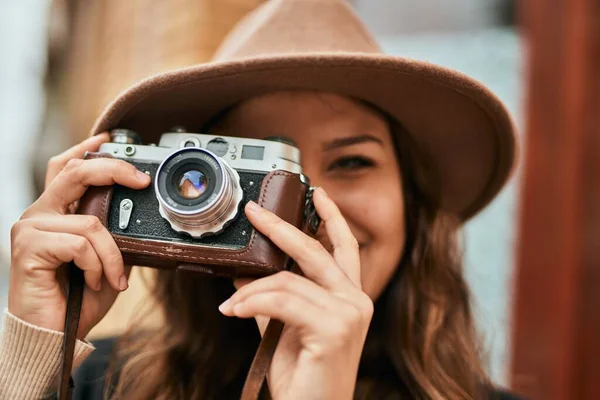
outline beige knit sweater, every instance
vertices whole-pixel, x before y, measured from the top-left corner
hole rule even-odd
[[[57,386],[59,372],[63,333],[38,327],[28,323],[16,317],[5,310],[4,317],[3,330],[0,334],[0,399],[22,400],[41,399],[53,396]],[[77,340],[74,354],[73,371],[95,350],[94,346],[87,342]]]

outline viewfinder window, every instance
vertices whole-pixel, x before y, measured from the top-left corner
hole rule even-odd
[[[254,146],[244,145],[242,148],[242,153],[241,157],[244,159],[259,160],[263,160],[264,154],[264,147],[260,146]]]

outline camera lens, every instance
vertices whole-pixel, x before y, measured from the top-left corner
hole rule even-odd
[[[194,148],[186,148],[181,151],[175,152],[165,160],[157,172],[157,196],[164,201],[166,207],[177,213],[184,214],[193,214],[211,207],[212,202],[221,196],[220,192],[224,189],[224,185],[229,181],[227,171],[218,159],[204,149]]]
[[[156,175],[155,186],[156,195],[160,205],[159,209],[161,216],[169,222],[174,230],[187,233],[197,238],[210,234],[218,233],[235,217],[243,194],[239,182],[239,177],[236,171],[227,165],[225,161],[206,149],[191,147],[177,150],[166,158],[159,167]]]
[[[206,190],[208,182],[206,175],[199,171],[194,169],[192,169],[185,172],[177,179],[178,183],[177,187],[180,195],[187,199],[196,199],[200,197]]]

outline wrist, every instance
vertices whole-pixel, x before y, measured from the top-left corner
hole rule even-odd
[[[8,313],[22,321],[32,325],[36,327],[46,329],[57,332],[62,332],[64,327],[65,311],[59,312],[55,312],[52,310],[66,310],[66,302],[63,301],[58,304],[54,304],[55,300],[51,299],[39,298],[36,296],[25,296],[15,299],[16,295],[10,293],[14,291],[9,290],[8,303],[7,309]],[[25,290],[16,290],[17,293],[25,293]]]
[[[0,372],[0,397],[16,399],[43,398],[55,388],[55,380],[60,368],[62,351],[63,333],[36,326],[13,315],[6,309],[4,320],[3,331],[0,337]],[[73,365],[74,370],[95,349],[91,344],[79,341],[76,344]]]

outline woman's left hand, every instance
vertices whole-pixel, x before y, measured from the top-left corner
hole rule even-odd
[[[268,211],[250,202],[246,207],[246,214],[255,228],[264,234],[280,248],[297,262],[305,277],[285,271],[262,279],[236,281],[237,292],[219,307],[223,314],[243,318],[255,317],[263,335],[269,317],[285,322],[285,326],[271,364],[267,379],[273,399],[353,399],[359,363],[368,329],[373,313],[373,302],[361,289],[361,270],[358,244],[339,210],[321,187],[314,192],[315,207],[324,224],[333,249],[332,255],[317,241]]]

